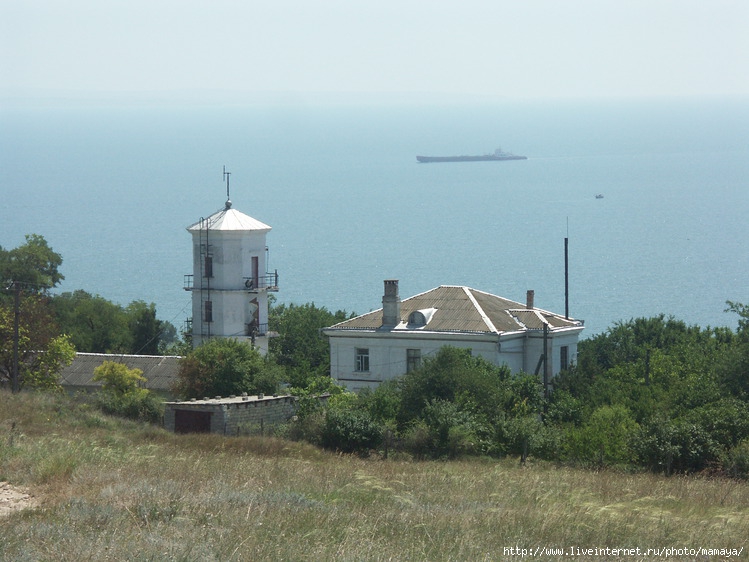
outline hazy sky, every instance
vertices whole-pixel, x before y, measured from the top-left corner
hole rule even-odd
[[[104,92],[139,92],[214,91],[307,94],[312,93],[370,93],[476,95],[531,97],[718,95],[749,95],[749,0],[273,0],[0,0],[0,95],[23,96],[38,92],[73,92],[91,96]]]

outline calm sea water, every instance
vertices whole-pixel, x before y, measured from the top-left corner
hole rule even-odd
[[[2,202],[0,245],[8,249],[23,243],[23,234],[40,233],[64,258],[62,291],[82,289],[125,305],[134,300],[155,301],[159,317],[179,326],[190,313],[190,296],[183,288],[183,275],[191,272],[191,241],[185,227],[224,206],[223,164],[231,173],[231,197],[234,207],[274,227],[268,237],[270,268],[280,271],[279,302],[306,303],[363,313],[381,306],[382,279],[399,278],[402,298],[445,284],[462,284],[524,302],[526,289],[535,289],[537,306],[564,313],[564,237],[569,237],[570,315],[585,320],[587,336],[602,332],[617,321],[663,313],[700,326],[736,326],[736,318],[724,312],[726,299],[749,304],[749,101],[708,101],[509,103],[463,105],[325,105],[169,108],[68,108],[0,109],[0,195]],[[498,148],[529,156],[527,161],[417,165],[415,155],[483,154]]]

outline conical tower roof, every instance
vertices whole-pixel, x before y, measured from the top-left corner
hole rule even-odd
[[[214,213],[208,217],[189,226],[187,230],[191,232],[196,232],[201,230],[228,231],[250,231],[267,232],[271,230],[270,226],[239,211],[231,208],[231,202],[227,201],[225,208]]]

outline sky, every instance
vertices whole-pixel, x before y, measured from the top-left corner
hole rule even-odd
[[[745,96],[749,94],[749,0],[376,0],[0,0],[0,99],[42,96],[159,95],[215,96],[252,93],[260,95],[345,95],[534,98],[603,98],[671,96]]]

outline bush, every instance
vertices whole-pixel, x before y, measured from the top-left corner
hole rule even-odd
[[[277,437],[289,439],[295,441],[305,441],[313,445],[320,446],[322,430],[325,420],[325,411],[319,404],[318,400],[311,398],[306,400],[308,407],[304,415],[297,414],[292,420],[277,429],[274,433]],[[306,399],[302,398],[297,404],[301,404]]]
[[[147,391],[144,393],[135,393],[117,394],[112,392],[102,391],[97,394],[95,398],[95,403],[104,413],[150,423],[160,423],[163,416],[163,403],[158,397]]]
[[[417,420],[403,433],[402,444],[403,448],[410,453],[417,459],[424,460],[433,452],[433,441],[431,433],[426,424],[421,420]]]
[[[749,439],[741,442],[729,451],[723,464],[723,467],[726,473],[735,478],[749,478]]]
[[[631,445],[631,436],[637,431],[638,426],[627,409],[619,404],[614,406],[603,406],[595,410],[588,421],[581,427],[568,429],[565,449],[569,459],[588,465],[607,466],[628,464],[635,460]]]
[[[163,415],[163,402],[146,389],[140,388],[139,384],[147,382],[140,369],[129,369],[126,365],[110,361],[105,361],[94,370],[94,381],[103,382],[103,389],[96,394],[95,403],[104,413],[152,423],[160,422]]]
[[[392,427],[396,427],[396,420],[400,405],[400,391],[397,380],[389,380],[382,383],[372,390],[367,388],[363,389],[359,392],[359,398],[362,405],[369,412],[373,419]]]
[[[528,455],[537,455],[536,440],[537,436],[540,436],[543,429],[543,424],[537,416],[531,415],[516,417],[510,417],[502,414],[496,424],[497,442],[498,452],[521,456],[521,461],[525,460]]]
[[[381,425],[375,422],[366,411],[360,410],[329,408],[326,413],[324,422],[322,426],[320,439],[321,445],[325,448],[348,453],[355,453],[366,454],[369,450],[377,448],[382,442],[384,429]]]
[[[637,430],[633,442],[633,448],[641,463],[654,471],[670,474],[700,471],[720,463],[722,453],[720,447],[712,440],[710,435],[702,426],[683,420],[675,420],[665,419],[661,416],[656,416]]]

